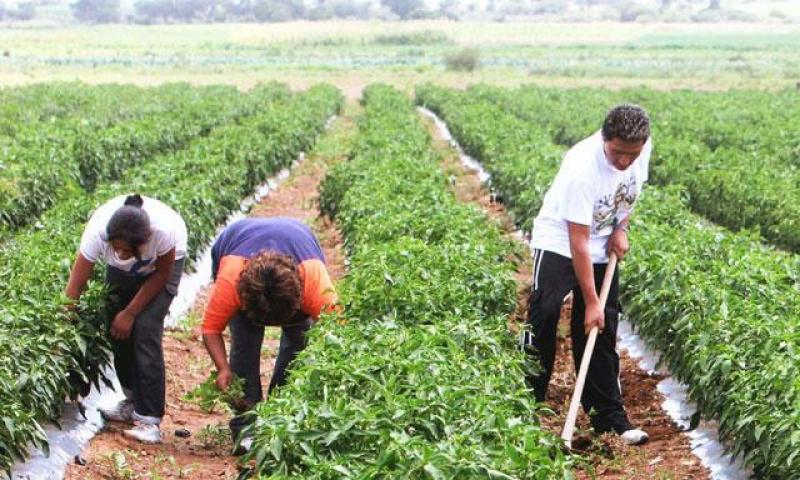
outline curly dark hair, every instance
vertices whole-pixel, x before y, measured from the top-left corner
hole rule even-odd
[[[644,109],[640,106],[632,104],[620,104],[609,111],[606,116],[602,128],[602,134],[604,141],[609,141],[617,138],[625,142],[633,142],[646,141],[650,135],[650,121],[648,115]]]
[[[302,285],[295,261],[288,256],[269,251],[263,251],[250,259],[246,267],[242,272],[237,288],[245,315],[254,322],[265,325],[284,325],[292,322],[295,315],[300,308]]]

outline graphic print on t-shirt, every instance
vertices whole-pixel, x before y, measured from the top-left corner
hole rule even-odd
[[[130,274],[139,276],[144,274],[139,270],[150,265],[153,260],[152,258],[148,259],[143,259],[139,260],[132,266],[130,270]]]
[[[532,246],[537,249],[552,252],[571,259],[570,237],[568,227],[569,223],[588,226],[590,230],[589,246],[593,264],[603,263],[608,260],[607,244],[615,223],[628,218],[641,196],[641,191],[648,178],[648,167],[653,143],[648,139],[635,163],[622,172],[614,167],[605,156],[603,134],[598,130],[595,134],[581,141],[568,151],[552,184],[545,195],[542,206],[533,223]]]
[[[637,198],[637,183],[635,175],[630,175],[626,182],[620,183],[617,187],[614,194],[604,196],[597,200],[594,206],[593,217],[593,225],[592,234],[598,234],[609,227],[613,226],[616,216],[620,208],[631,209]]]

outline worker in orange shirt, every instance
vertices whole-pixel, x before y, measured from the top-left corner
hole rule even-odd
[[[203,320],[203,337],[205,345],[217,369],[217,386],[223,390],[228,388],[235,374],[245,381],[245,404],[229,424],[235,441],[239,440],[239,451],[249,449],[251,438],[238,438],[244,427],[253,420],[252,416],[240,415],[264,398],[260,378],[260,358],[265,326],[278,326],[282,328],[279,350],[268,391],[286,383],[288,365],[306,345],[305,334],[323,310],[332,308],[337,300],[320,245],[308,226],[296,220],[285,218],[246,218],[233,223],[222,232],[212,248],[212,272],[214,283]],[[227,358],[222,333],[230,323],[231,342],[230,363]]]

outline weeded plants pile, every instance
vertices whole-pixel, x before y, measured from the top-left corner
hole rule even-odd
[[[217,377],[217,372],[213,371],[205,381],[193,389],[184,396],[183,400],[197,404],[204,412],[211,413],[216,409],[225,408],[231,409],[244,407],[244,380],[236,375],[228,388],[224,391],[220,390],[216,383]]]

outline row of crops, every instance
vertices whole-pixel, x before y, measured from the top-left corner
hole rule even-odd
[[[364,93],[365,111],[349,162],[336,165],[321,186],[321,204],[344,234],[349,267],[347,277],[338,285],[345,313],[325,318],[311,332],[307,349],[295,361],[288,385],[258,407],[254,447],[249,454],[262,478],[568,478],[571,461],[561,453],[559,439],[539,428],[534,400],[524,385],[524,358],[507,332],[507,316],[515,308],[514,246],[480,210],[457,203],[425,129],[407,96],[387,86],[372,85]]]
[[[136,101],[141,100],[143,95],[155,94],[159,89],[145,89],[129,85],[102,85],[90,88],[81,83],[45,83],[19,88],[7,88],[0,91],[0,142],[7,144],[16,138],[32,140],[37,131],[55,125],[61,125],[77,121],[94,122],[98,125],[103,125],[116,119],[133,115],[138,107]]]
[[[109,168],[121,172],[117,182],[100,181],[91,190],[67,184],[55,203],[42,214],[37,226],[21,227],[0,246],[2,284],[0,288],[0,357],[13,360],[0,363],[0,468],[8,470],[13,462],[25,458],[29,446],[48,447],[40,423],[58,419],[65,397],[75,398],[89,386],[104,380],[100,369],[110,362],[107,341],[102,330],[104,293],[99,271],[81,301],[76,318],[66,313],[62,293],[83,226],[92,209],[112,196],[134,191],[161,199],[181,213],[189,229],[190,258],[197,254],[199,247],[210,242],[218,226],[256,186],[281,169],[290,165],[300,152],[307,149],[323,129],[327,119],[341,108],[343,98],[337,89],[327,86],[316,86],[303,93],[291,95],[285,85],[268,85],[244,94],[226,88],[200,89],[185,94],[196,99],[181,104],[182,111],[154,113],[120,126],[123,132],[136,132],[135,138],[172,137],[169,148],[145,148],[132,156],[129,151],[149,142],[118,142],[117,135],[98,139],[98,145],[116,145],[118,149],[104,150],[102,157]],[[189,133],[180,132],[177,125],[181,122]],[[151,119],[166,120],[168,115],[172,120],[166,124]]]
[[[75,100],[72,110],[49,121],[31,122],[17,129],[14,135],[0,140],[2,147],[0,162],[0,241],[12,234],[14,230],[33,222],[38,215],[77,188],[90,192],[100,183],[117,179],[127,170],[156,155],[182,149],[196,138],[206,135],[215,127],[253,113],[256,104],[232,87],[216,86],[197,88],[184,84],[170,84],[150,89],[122,86],[82,87],[81,101]],[[33,108],[25,95],[18,93],[17,103],[11,102],[4,107]],[[69,98],[75,86],[50,87]],[[37,87],[21,88],[36,98]]]
[[[796,133],[800,120],[800,99],[795,91],[776,93],[747,91],[711,93],[691,92],[659,92],[647,89],[615,91],[599,89],[546,89],[527,87],[511,90],[488,87],[475,87],[472,94],[502,106],[521,118],[546,129],[555,143],[568,147],[598,130],[608,106],[624,100],[640,103],[648,109],[653,120],[653,136],[659,140],[653,155],[651,180],[660,184],[678,183],[684,186],[691,208],[719,224],[735,230],[752,229],[777,246],[796,252],[800,250],[800,138]]]
[[[715,181],[720,185],[733,180],[721,166],[710,166],[717,159],[691,158],[670,149],[669,142],[680,141],[664,132],[665,138],[656,137],[656,155],[650,167],[661,183],[678,183],[669,187],[649,187],[636,214],[632,236],[633,249],[625,263],[623,292],[630,317],[644,337],[663,352],[663,359],[676,377],[690,385],[689,393],[704,417],[719,420],[721,438],[763,478],[793,478],[800,469],[800,338],[797,334],[800,317],[800,257],[767,246],[756,233],[733,232],[716,226],[691,211],[709,212],[699,206],[693,187],[678,176],[671,179],[663,171],[678,162],[692,171],[696,182]],[[552,111],[554,101],[565,101],[570,92],[524,90],[474,89],[466,93],[425,85],[417,90],[418,102],[442,116],[467,152],[480,160],[492,176],[491,182],[520,224],[528,229],[564,153],[563,144],[578,139],[563,133],[568,122],[595,115],[596,122],[577,132],[585,136],[598,129],[609,103],[600,106],[588,100],[568,118]],[[723,209],[736,190],[715,189],[715,202]],[[800,194],[796,183],[781,194],[791,197]],[[731,172],[743,157],[728,157]],[[794,169],[786,163],[780,175],[793,176]],[[738,184],[740,193],[751,186],[750,182]],[[753,169],[752,174],[756,179],[765,169]],[[538,104],[530,99],[537,95],[543,100]]]

